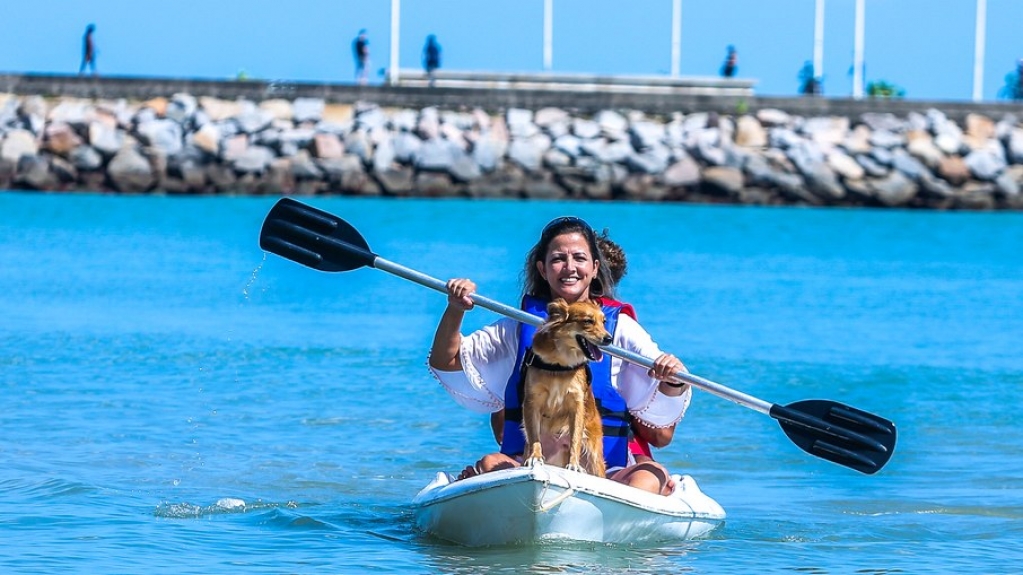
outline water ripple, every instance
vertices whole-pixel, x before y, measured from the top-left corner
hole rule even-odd
[[[258,501],[249,503],[237,498],[226,497],[217,500],[215,503],[207,505],[198,505],[185,502],[177,503],[163,502],[154,511],[155,517],[174,519],[192,519],[231,514],[240,514],[270,510],[277,510],[281,508],[297,508],[298,504],[294,502],[277,503]]]

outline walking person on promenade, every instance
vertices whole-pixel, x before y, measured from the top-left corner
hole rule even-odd
[[[82,58],[80,66],[79,75],[84,74],[86,67],[90,67],[92,75],[96,75],[96,49],[94,40],[95,24],[89,24],[86,29],[83,39],[83,43]]]
[[[367,84],[368,80],[369,52],[369,43],[366,29],[361,29],[353,42],[353,54],[355,61],[355,77],[357,82],[361,85]]]
[[[429,86],[433,87],[435,83],[435,72],[441,65],[441,48],[434,34],[430,34],[427,38],[423,51],[422,58],[422,62],[427,75]]]
[[[1005,85],[998,91],[998,97],[1016,101],[1023,101],[1023,59],[1019,59],[1015,70],[1005,75]]]
[[[799,75],[799,79],[801,83],[800,92],[802,95],[815,96],[821,94],[821,89],[820,82],[815,75],[814,66],[810,61],[806,61],[800,71]]]
[[[730,78],[734,76],[737,71],[737,52],[733,44],[727,47],[726,59],[721,69],[721,75],[726,78]]]
[[[1015,100],[1023,100],[1023,58],[1018,60],[1016,75]]]

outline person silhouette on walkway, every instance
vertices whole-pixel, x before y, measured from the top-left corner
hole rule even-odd
[[[369,52],[369,43],[366,29],[361,29],[353,42],[353,54],[355,61],[355,77],[357,82],[362,85],[367,84],[368,80]]]
[[[809,61],[806,61],[799,73],[799,78],[801,82],[801,86],[800,90],[801,94],[812,96],[820,95],[821,91],[821,87],[820,82],[816,76],[813,64]]]
[[[721,69],[721,75],[726,78],[730,78],[734,76],[737,70],[737,53],[734,45],[729,45],[727,49],[726,59]]]
[[[435,83],[435,72],[441,65],[441,48],[434,34],[430,34],[427,38],[423,51],[422,57],[423,65],[427,75],[429,86],[433,87]]]
[[[90,67],[92,75],[96,75],[96,50],[93,36],[95,31],[95,24],[89,24],[86,29],[83,41],[82,61],[80,66],[79,75],[82,75],[85,71],[86,67]]]
[[[1014,100],[1023,100],[1023,59],[1019,59],[1017,64],[1016,79],[1015,95]]]

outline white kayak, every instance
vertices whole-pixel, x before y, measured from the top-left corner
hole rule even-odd
[[[675,475],[676,489],[671,496],[656,495],[609,480],[557,467],[540,464],[533,466],[497,471],[458,481],[447,473],[439,473],[411,502],[418,530],[445,540],[471,547],[498,545],[528,544],[554,540],[564,540],[627,544],[679,541],[705,536],[724,521],[725,513],[720,505],[701,491],[692,477]]]

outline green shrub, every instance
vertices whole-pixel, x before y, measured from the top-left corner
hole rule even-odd
[[[905,95],[905,90],[894,84],[881,80],[870,82],[867,87],[867,95],[872,98],[903,98]]]

